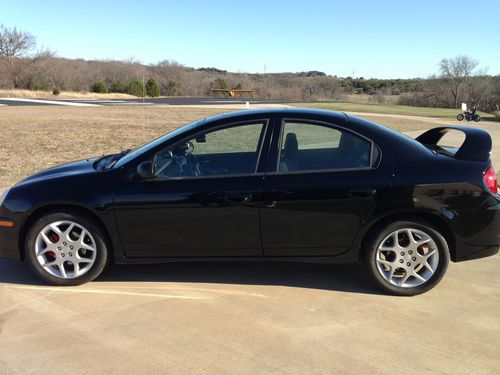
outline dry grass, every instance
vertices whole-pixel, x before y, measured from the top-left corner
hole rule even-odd
[[[102,94],[86,92],[81,92],[63,91],[57,96],[52,94],[52,92],[44,91],[21,90],[17,89],[0,89],[0,97],[5,98],[32,98],[55,99],[64,99],[62,98],[71,99],[137,99],[137,97],[132,95],[120,93],[114,93]]]
[[[136,147],[193,120],[218,113],[230,111],[226,108],[132,107],[60,107],[56,106],[10,107],[0,107],[0,188],[8,186],[35,172],[57,164],[83,158],[116,152],[123,149]],[[433,126],[426,122],[380,117],[374,117],[373,120],[401,131],[421,130]]]
[[[0,107],[0,187],[10,186],[17,181],[39,170],[64,162],[116,152],[123,149],[136,147],[191,121],[221,112],[224,110],[202,109],[189,109],[161,107],[93,107],[89,108],[44,106],[44,107],[12,107]]]
[[[366,119],[401,132],[405,132],[429,129],[438,125],[427,121],[422,121],[415,119],[401,119],[393,117],[362,115],[362,118]]]

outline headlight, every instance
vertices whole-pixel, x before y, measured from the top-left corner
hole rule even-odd
[[[7,197],[8,193],[10,189],[6,189],[8,190],[5,190],[2,194],[0,198],[0,206],[2,206],[6,197]]]

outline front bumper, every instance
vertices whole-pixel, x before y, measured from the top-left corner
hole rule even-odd
[[[0,258],[15,260],[20,260],[22,259],[18,241],[18,229],[15,225],[15,227],[9,228],[0,227]]]

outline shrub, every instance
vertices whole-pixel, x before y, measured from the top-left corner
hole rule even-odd
[[[119,80],[115,80],[111,85],[109,91],[115,93],[124,93],[127,91],[126,88],[125,84],[121,81]]]
[[[136,96],[140,97],[145,96],[145,89],[144,85],[140,82],[136,80],[130,82],[127,86],[127,93]]]
[[[61,91],[60,87],[56,85],[56,87],[55,85],[52,91],[53,95],[59,95]]]
[[[150,97],[156,97],[160,96],[160,88],[156,81],[152,78],[150,78],[146,83],[146,87],[145,87],[147,95]]]
[[[29,76],[25,87],[29,90],[37,90],[50,91],[51,86],[47,78],[43,77],[39,75],[33,75]]]
[[[162,91],[163,95],[168,96],[174,96],[178,94],[178,92],[179,84],[175,81],[169,80],[164,86],[163,84]]]
[[[218,77],[216,80],[215,84],[217,89],[228,89],[228,87],[226,81],[222,78]]]
[[[91,87],[91,92],[98,93],[108,93],[108,88],[105,82],[103,81],[97,81],[93,83]]]

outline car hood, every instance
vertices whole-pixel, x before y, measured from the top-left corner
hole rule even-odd
[[[94,164],[97,158],[90,158],[92,159],[87,159],[63,164],[47,169],[32,175],[19,182],[18,185],[23,185],[27,183],[31,183],[51,179],[71,176],[75,175],[91,173],[95,173],[96,169],[94,168]]]

